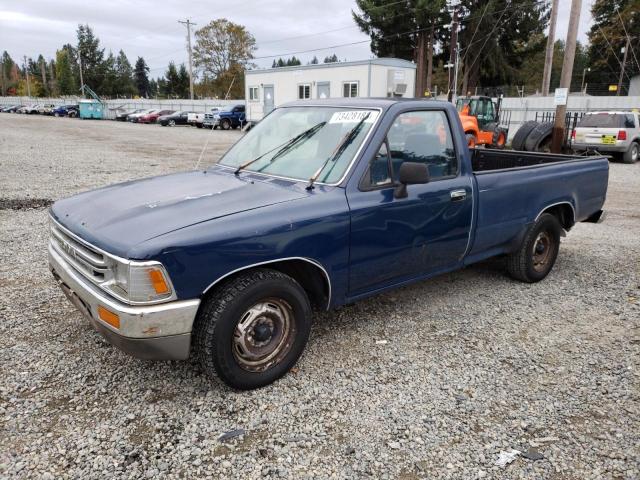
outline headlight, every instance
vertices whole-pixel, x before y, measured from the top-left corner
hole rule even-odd
[[[113,276],[111,281],[103,283],[103,287],[112,293],[115,297],[120,297],[132,303],[145,303],[156,302],[169,299],[175,295],[168,274],[160,262],[139,262],[131,261],[126,263],[122,262],[117,262],[114,267]]]

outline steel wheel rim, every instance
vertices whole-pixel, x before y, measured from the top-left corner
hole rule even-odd
[[[637,145],[634,144],[634,146],[632,146],[632,153],[631,157],[634,161],[638,159],[639,150]]]
[[[173,126],[175,125],[175,121],[174,120],[170,120],[169,122],[169,126]]]
[[[533,245],[533,251],[532,260],[534,270],[538,272],[542,272],[546,269],[552,258],[555,247],[551,236],[547,230],[539,233]]]
[[[235,360],[242,369],[252,372],[263,372],[281,362],[291,349],[295,338],[296,330],[292,307],[285,300],[278,298],[268,298],[258,302],[248,309],[240,318],[235,328],[232,341],[232,349]]]

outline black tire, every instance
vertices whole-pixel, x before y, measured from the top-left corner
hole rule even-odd
[[[196,127],[200,129],[204,127],[203,126],[201,123],[196,123],[196,125],[195,123]]]
[[[511,146],[513,150],[523,151],[525,146],[525,142],[528,136],[535,127],[538,126],[538,122],[534,121],[528,121],[523,123],[521,127],[517,130],[512,140]]]
[[[543,214],[529,229],[519,249],[507,256],[507,269],[512,278],[529,283],[537,282],[545,278],[553,268],[558,255],[562,228],[557,218],[550,214]],[[543,251],[539,250],[542,245]]]
[[[75,111],[70,111],[72,112],[69,112],[68,116],[71,118],[75,118],[77,115]]]
[[[636,142],[632,142],[629,148],[622,156],[623,162],[627,164],[631,164],[635,163],[638,159],[640,155],[640,144]]]
[[[171,127],[175,126],[176,124],[175,120],[171,119],[173,120],[169,120],[168,123],[168,125]]]
[[[231,126],[231,124],[229,120],[227,119],[223,119],[220,124],[220,125],[223,130],[229,130]]]
[[[531,152],[535,152],[539,151],[540,146],[551,136],[554,124],[551,122],[545,122],[536,126],[529,134],[526,139],[525,144],[525,150]]]
[[[295,364],[305,348],[311,328],[311,307],[306,293],[294,279],[278,271],[267,269],[256,269],[238,276],[224,284],[206,299],[197,317],[194,328],[194,347],[196,356],[207,375],[216,375],[229,386],[236,389],[245,390],[263,387],[284,376]],[[262,370],[256,370],[241,358],[242,354],[236,346],[236,336],[238,324],[258,305],[280,302],[289,308],[289,322],[288,337],[283,334],[282,339],[277,341],[275,349],[282,348],[272,363],[267,363]],[[256,328],[265,324],[261,323],[247,330],[247,340],[255,342]],[[272,342],[278,315],[271,323],[271,328],[267,342]],[[255,322],[261,319],[268,321],[268,315],[258,316]]]

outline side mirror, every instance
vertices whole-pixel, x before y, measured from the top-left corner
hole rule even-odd
[[[407,198],[407,185],[414,184],[424,184],[428,183],[430,179],[427,165],[423,163],[413,162],[403,162],[400,167],[398,176],[399,180],[399,184],[395,187],[394,196],[396,198]]]

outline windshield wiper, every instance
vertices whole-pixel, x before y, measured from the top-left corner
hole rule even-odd
[[[278,152],[271,158],[270,162],[272,162],[286,153],[295,147],[299,146],[303,140],[306,140],[314,135],[314,134],[327,124],[325,120],[281,144],[263,153],[257,157],[241,165],[235,170],[234,174],[237,175],[243,170],[252,164],[258,161],[268,154],[278,149]]]
[[[315,182],[326,167],[330,161],[336,161],[342,154],[355,138],[358,134],[364,123],[370,115],[370,112],[369,112],[344,136],[342,140],[337,146],[332,153],[324,162],[318,170],[312,175],[306,188],[308,190],[313,190]]]

